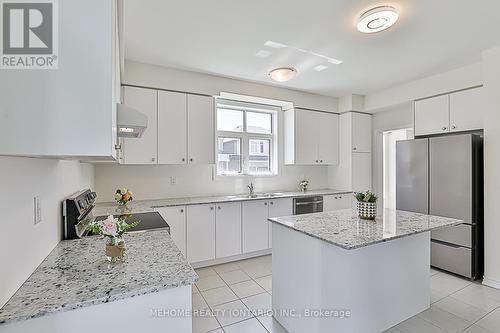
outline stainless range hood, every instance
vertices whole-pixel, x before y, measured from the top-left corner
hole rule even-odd
[[[147,127],[148,123],[148,117],[144,114],[137,110],[124,104],[118,103],[117,106],[117,117],[118,137],[133,138],[140,138]]]

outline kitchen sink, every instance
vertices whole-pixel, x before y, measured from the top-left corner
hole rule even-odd
[[[280,196],[284,195],[282,194],[284,193],[277,192],[275,193],[264,193],[246,194],[234,196],[230,196],[233,198],[235,197],[238,198],[250,198],[248,199],[255,198],[270,198]]]

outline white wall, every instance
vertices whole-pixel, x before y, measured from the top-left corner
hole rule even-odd
[[[411,103],[407,102],[407,103],[396,106],[383,112],[375,113],[372,119],[373,136],[372,141],[372,185],[374,193],[380,198],[382,199],[379,208],[383,207],[383,132],[386,131],[413,127],[413,113]]]
[[[89,187],[93,187],[93,177],[94,169],[92,165],[73,161],[4,157],[0,157],[0,211],[2,215],[0,225],[1,229],[0,234],[0,308],[6,302],[57,244],[61,240],[62,220],[62,199],[78,190]],[[42,208],[42,222],[34,226],[33,205],[33,196],[40,196]]]
[[[255,83],[212,75],[193,72],[134,62],[130,61],[125,61],[125,72],[121,83],[126,84],[203,94],[216,96],[223,92],[275,99],[294,103],[295,107],[307,108],[311,109],[335,112],[338,110],[338,99],[333,97],[326,96]]]
[[[483,69],[484,91],[485,100],[484,105],[484,188],[485,197],[484,204],[485,266],[485,277],[483,283],[500,289],[500,262],[499,258],[500,252],[500,207],[498,203],[500,178],[500,142],[500,47],[495,49],[489,50],[483,54]]]
[[[364,112],[377,112],[385,108],[394,106],[414,100],[418,99],[480,85],[482,84],[481,63],[477,63],[450,71],[403,84],[369,95],[365,97]]]
[[[320,166],[301,167],[297,166],[284,166],[280,176],[261,178],[230,178],[218,180],[212,180],[212,166],[208,165],[190,166],[170,166],[166,165],[154,166],[143,166],[99,164],[95,166],[96,190],[100,201],[112,201],[114,192],[117,188],[126,187],[133,191],[135,198],[139,200],[178,197],[213,195],[225,195],[243,193],[248,192],[247,185],[254,182],[256,192],[286,190],[296,190],[299,182],[303,176],[311,181],[310,189],[319,189],[328,187],[328,180],[326,167]],[[170,176],[176,176],[176,185],[170,185]]]

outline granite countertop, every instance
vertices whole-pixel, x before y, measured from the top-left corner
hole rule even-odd
[[[304,192],[294,191],[277,191],[271,192],[273,196],[260,196],[251,198],[244,195],[209,196],[203,197],[192,197],[178,198],[147,200],[135,200],[128,203],[125,209],[119,208],[115,202],[111,202],[97,203],[93,210],[93,214],[96,216],[109,215],[123,213],[139,213],[150,212],[154,210],[154,208],[163,207],[200,204],[243,201],[256,200],[265,200],[283,198],[305,197],[309,196],[322,195],[343,194],[352,193],[351,191],[347,191],[332,189],[323,189],[321,190],[312,190]]]
[[[104,256],[105,239],[97,236],[87,237],[82,239],[62,241],[56,247],[12,297],[0,310],[0,324],[24,320],[44,316],[52,313],[70,310],[156,292],[171,288],[190,285],[198,281],[198,276],[174,243],[167,231],[150,231],[125,234],[126,262],[110,264]]]
[[[277,223],[340,247],[347,250],[355,249],[432,230],[448,226],[456,225],[464,222],[460,220],[390,209],[384,210],[383,216],[377,217],[375,221],[359,219],[355,209],[344,209],[335,211],[292,216],[273,218],[268,219],[272,222]]]

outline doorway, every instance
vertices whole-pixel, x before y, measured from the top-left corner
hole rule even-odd
[[[396,142],[402,140],[414,139],[413,128],[406,128],[404,129],[392,130],[383,132],[383,207],[385,208],[396,209]]]

